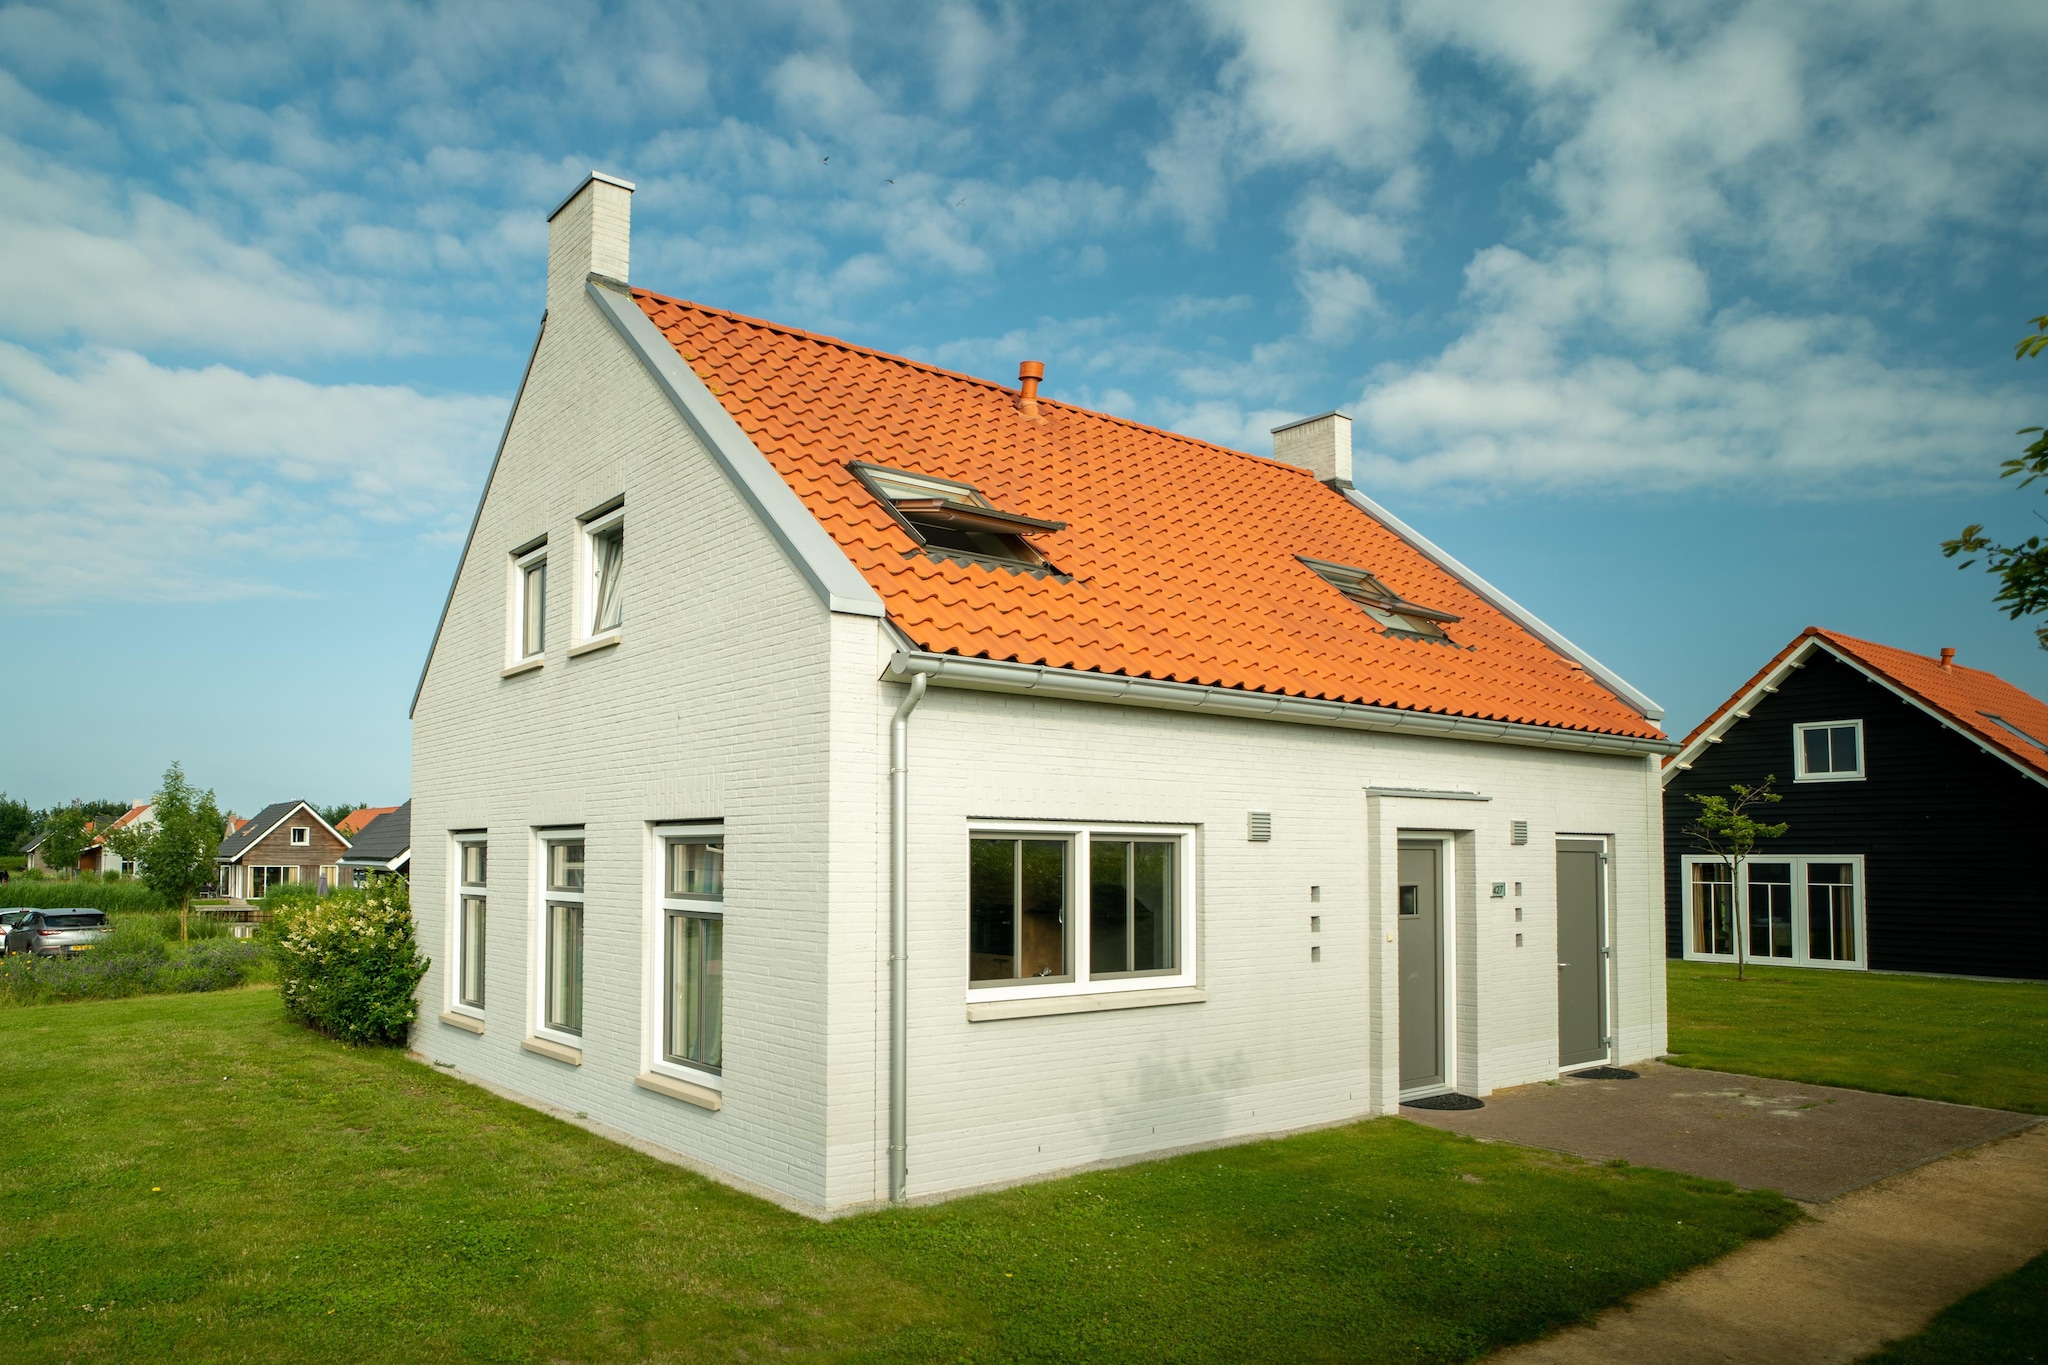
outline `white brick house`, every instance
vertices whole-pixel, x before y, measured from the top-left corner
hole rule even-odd
[[[1283,464],[1040,399],[1035,365],[1011,388],[626,287],[630,185],[593,175],[552,217],[548,308],[415,699],[413,902],[429,954],[416,1049],[486,1084],[572,1111],[814,1215],[1393,1111],[1405,1094],[1484,1093],[1579,1065],[1650,1058],[1665,1048],[1658,755],[1669,752],[1654,705],[1349,486],[1349,422],[1333,414],[1277,433]]]

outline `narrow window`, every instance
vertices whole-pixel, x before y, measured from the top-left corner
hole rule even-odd
[[[465,841],[459,845],[461,869],[458,914],[458,999],[465,1006],[481,1010],[485,1004],[487,922],[487,845],[480,841]]]
[[[1858,956],[1854,874],[1855,864],[1810,862],[1807,867],[1808,958],[1819,961],[1854,962]]]
[[[1860,720],[1795,725],[1797,771],[1799,780],[1833,780],[1856,779],[1864,776]]]
[[[590,599],[592,610],[589,633],[594,636],[621,629],[623,621],[623,560],[624,532],[623,521],[617,521],[590,533],[589,548],[591,571]]]
[[[1733,955],[1735,950],[1734,937],[1734,899],[1731,872],[1724,862],[1699,862],[1692,864],[1692,883],[1694,918],[1694,952],[1704,955]]]
[[[582,839],[550,841],[547,847],[547,886],[545,944],[545,1026],[569,1034],[581,1035],[583,1014],[584,843]]]
[[[1070,981],[1067,904],[1069,841],[1064,839],[976,838],[970,841],[970,982],[991,985],[1008,981]]]
[[[544,654],[546,643],[547,560],[544,555],[536,555],[520,562],[517,568],[518,600],[517,655],[520,660],[537,657]]]
[[[666,1061],[715,1073],[722,1072],[723,938],[723,835],[695,834],[665,840],[664,933],[664,989],[663,1055]]]
[[[1747,951],[1751,958],[1792,958],[1794,954],[1793,931],[1793,869],[1790,863],[1753,862],[1746,865],[1750,939]]]
[[[1176,912],[1174,904],[1174,841],[1090,839],[1089,848],[1090,874],[1090,977],[1178,970],[1174,939]]]

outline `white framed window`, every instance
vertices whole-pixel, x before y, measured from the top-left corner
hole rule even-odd
[[[648,1069],[717,1090],[723,1073],[723,1031],[724,829],[718,822],[654,826],[657,949],[653,961],[656,1008],[651,1023],[654,1040]]]
[[[580,1046],[583,1025],[584,981],[585,841],[582,833],[549,833],[540,838],[541,874],[538,1034]]]
[[[587,516],[582,523],[583,586],[579,629],[584,639],[596,639],[621,632],[623,624],[623,593],[625,510],[622,503]]]
[[[969,831],[967,988],[970,998],[985,998],[993,992],[1031,996],[1091,993],[1190,985],[1195,981],[1194,831],[1185,827],[1078,825],[1028,822],[971,826]]]
[[[291,846],[301,847],[310,845],[310,827],[291,827],[289,831],[289,842]]]
[[[1864,860],[1860,855],[1775,856],[1767,854],[1744,860],[1739,889],[1731,882],[1728,864],[1712,857],[1688,856],[1683,862],[1684,954],[1688,960],[1736,961],[1739,933],[1745,959],[1765,965],[1860,969],[1866,966]]]
[[[455,839],[455,912],[451,929],[451,957],[456,965],[453,975],[451,1007],[465,1013],[482,1013],[486,1004],[488,924],[488,873],[489,855],[487,838],[475,835],[458,835]]]
[[[509,562],[507,626],[508,630],[508,664],[516,664],[544,658],[547,641],[548,565],[547,543],[544,537],[533,545],[514,552]]]
[[[1795,767],[1796,781],[1823,781],[1860,780],[1865,777],[1865,758],[1861,720],[1794,724]]]

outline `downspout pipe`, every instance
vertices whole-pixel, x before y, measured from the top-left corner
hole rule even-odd
[[[908,846],[909,800],[908,728],[910,717],[925,695],[929,678],[919,673],[910,679],[908,694],[895,711],[891,725],[891,878],[890,882],[891,986],[889,1129],[889,1197],[892,1203],[903,1203],[907,1196],[908,1066],[907,1057],[908,1011],[907,955],[908,937]]]

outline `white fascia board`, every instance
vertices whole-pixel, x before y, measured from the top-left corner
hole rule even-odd
[[[1589,674],[1648,720],[1662,721],[1665,711],[1656,702],[1510,597],[1361,492],[1354,488],[1340,491],[1356,505],[1555,650],[1584,667]]]
[[[1232,689],[904,650],[892,656],[884,675],[895,681],[922,674],[935,685],[1224,716],[1595,753],[1641,755],[1673,753],[1677,746],[1670,741],[1609,735]]]
[[[547,316],[544,312],[490,466],[439,618],[408,712],[409,719],[414,715],[436,650],[445,627],[462,570],[468,559],[480,522],[482,511],[497,473],[507,441],[533,370],[540,345],[545,335]]]
[[[665,336],[624,288],[591,278],[585,290],[609,320],[671,403],[827,608],[834,613],[881,618],[886,614],[879,596]]]
[[[1741,696],[1739,700],[1665,764],[1660,781],[1667,786],[1680,772],[1689,768],[1709,744],[1719,743],[1733,726],[1746,718],[1763,696],[1780,688],[1788,675],[1821,651],[1851,668],[1948,729],[2035,782],[2048,786],[2048,778],[1944,713],[1921,700],[1817,636],[1785,658]]]

